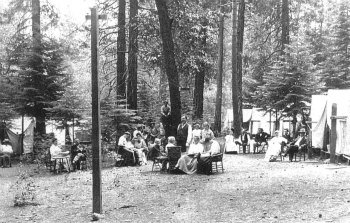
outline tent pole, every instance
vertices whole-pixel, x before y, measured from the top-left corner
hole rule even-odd
[[[330,147],[330,163],[335,163],[336,143],[336,121],[337,121],[335,117],[337,114],[337,105],[338,104],[334,103],[332,105],[331,127]]]
[[[73,119],[72,130],[72,141],[74,145],[74,138],[75,140],[74,131],[74,122],[75,120],[73,115]]]
[[[21,129],[22,127],[21,140],[21,152],[23,155],[24,151],[24,147],[23,143],[24,139],[24,113],[22,116],[22,121],[21,125],[22,123]]]

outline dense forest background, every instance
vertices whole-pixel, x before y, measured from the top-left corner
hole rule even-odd
[[[100,83],[102,130],[104,135],[140,123],[159,121],[161,104],[165,100],[170,101],[173,112],[172,124],[179,124],[180,114],[187,114],[194,121],[209,121],[218,132],[222,130],[222,119],[228,108],[233,108],[235,113],[235,127],[241,125],[241,109],[256,107],[278,114],[278,118],[285,116],[295,117],[310,100],[312,94],[319,94],[335,88],[350,88],[350,0],[235,0],[167,0],[98,0],[97,6],[100,14],[107,14],[107,20],[100,20]],[[12,0],[0,9],[0,118],[4,123],[14,117],[25,115],[36,117],[38,133],[45,133],[45,121],[55,120],[66,126],[73,122],[78,125],[91,117],[90,48],[90,23],[79,24],[59,12],[51,0]]]

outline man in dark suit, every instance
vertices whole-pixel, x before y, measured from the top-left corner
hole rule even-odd
[[[302,150],[306,149],[307,145],[306,129],[300,129],[299,134],[299,136],[292,142],[291,143],[289,147],[286,151],[285,155],[286,157],[288,153],[289,155],[289,159],[291,163],[294,156],[295,153],[297,153]]]
[[[250,138],[249,133],[246,131],[248,130],[243,128],[242,133],[240,137],[241,139],[241,144],[242,142],[241,146],[243,147],[243,154],[247,153],[246,152],[247,145],[249,144]]]
[[[188,124],[187,120],[187,116],[183,115],[181,119],[181,123],[178,126],[177,131],[177,135],[176,139],[178,147],[179,146],[181,146],[181,152],[186,152],[187,148],[189,145],[191,141],[192,133],[192,128],[190,124]]]
[[[258,153],[263,149],[265,145],[267,145],[268,134],[263,131],[263,128],[258,128],[258,132],[255,136],[255,141],[253,145],[253,153]],[[261,148],[260,150],[259,152],[259,148]]]

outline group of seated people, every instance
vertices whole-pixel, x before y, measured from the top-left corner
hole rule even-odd
[[[175,167],[179,170],[187,174],[192,174],[197,172],[209,174],[211,171],[211,157],[216,155],[220,153],[220,146],[218,142],[210,137],[203,138],[201,139],[199,135],[194,135],[193,140],[188,149],[187,153],[181,156],[177,163]]]
[[[270,161],[275,161],[282,152],[284,156],[289,155],[289,159],[291,162],[296,152],[297,153],[301,150],[305,150],[307,142],[306,132],[305,128],[301,128],[297,133],[297,138],[293,139],[288,129],[284,129],[282,136],[279,131],[275,131],[274,135],[270,140],[268,133],[264,132],[262,128],[258,128],[258,131],[253,139],[252,139],[246,129],[243,129],[239,137],[234,139],[234,129],[231,129],[228,135],[225,136],[225,152],[232,152],[239,153],[239,146],[242,146],[243,153],[246,153],[246,149],[248,145],[253,149],[253,153],[257,153],[266,152],[265,156],[265,160]]]
[[[151,132],[152,137],[148,138],[138,129],[136,129],[131,138],[131,133],[127,131],[119,138],[118,143],[119,150],[122,149],[126,158],[130,161],[129,165],[140,165],[147,164],[147,160],[152,160],[156,157],[161,157],[159,156],[168,157],[168,148],[172,146],[181,146],[174,135],[167,138],[161,133],[154,135],[155,131]],[[186,154],[180,158],[176,167],[177,169],[189,174],[196,172],[198,164],[205,163],[211,155],[220,153],[220,145],[214,138],[214,134],[210,128],[208,122],[203,122],[203,129],[201,129],[199,124],[195,124],[191,135],[189,143],[186,143]],[[162,165],[162,169],[167,169],[167,162],[165,161]]]
[[[280,137],[279,131],[275,131],[275,135],[269,142],[269,146],[267,151],[265,155],[265,160],[271,162],[276,161],[279,155],[283,154],[284,158],[285,157],[289,154],[289,161],[292,162],[294,155],[300,151],[306,150],[307,146],[307,140],[306,131],[303,127],[298,133],[298,136],[294,139],[293,140],[288,129],[284,129],[283,133]]]
[[[7,167],[11,166],[11,163],[10,158],[13,153],[13,151],[11,143],[9,139],[4,139],[1,145],[1,142],[0,145],[0,167]]]
[[[228,153],[232,152],[233,153],[239,153],[239,148],[241,145],[243,152],[243,154],[247,153],[247,149],[249,145],[253,150],[253,154],[258,153],[265,152],[265,147],[266,147],[269,136],[266,132],[263,131],[263,128],[258,128],[258,132],[256,133],[254,138],[251,138],[250,134],[248,133],[247,129],[243,128],[241,133],[239,137],[237,138],[234,137],[234,129],[230,129],[229,134],[225,136],[225,152]]]
[[[59,158],[65,157],[67,159],[63,159],[63,163],[60,163],[56,162],[56,169],[61,168],[59,165],[63,165],[63,168],[66,168],[66,170],[70,171],[68,163],[69,161],[72,165],[72,171],[79,170],[83,169],[82,168],[82,164],[81,166],[82,161],[86,161],[86,151],[85,147],[81,144],[79,139],[75,139],[73,144],[70,149],[70,151],[64,151],[61,146],[58,145],[58,141],[56,138],[52,138],[52,143],[49,149],[50,157],[51,161],[55,161],[58,157]]]

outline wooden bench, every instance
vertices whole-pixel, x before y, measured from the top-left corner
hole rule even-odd
[[[350,156],[348,156],[349,158],[345,158],[346,155],[337,153],[335,155],[335,159],[336,163],[339,163],[339,159],[340,161],[342,157],[343,157],[348,160],[349,165],[350,165]],[[330,157],[330,151],[326,151],[322,150],[321,149],[320,154],[321,159],[326,159]]]
[[[347,155],[343,154],[343,158],[347,160],[348,164],[349,166],[350,164],[350,155]]]

